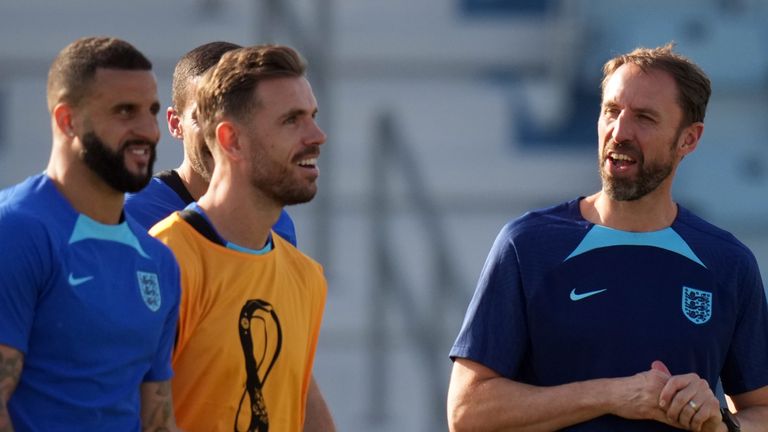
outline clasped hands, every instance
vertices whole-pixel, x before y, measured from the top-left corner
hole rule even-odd
[[[653,362],[649,370],[628,378],[632,384],[626,388],[629,392],[624,402],[619,408],[617,414],[625,418],[648,419],[659,421],[678,428],[699,432],[727,432],[727,428],[722,421],[719,402],[706,380],[693,373],[673,376],[664,363],[658,360]]]

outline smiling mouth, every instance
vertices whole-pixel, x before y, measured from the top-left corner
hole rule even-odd
[[[128,151],[132,154],[140,156],[145,156],[149,155],[150,151],[149,147],[147,146],[133,146],[129,147]]]
[[[319,160],[315,157],[313,158],[309,158],[300,160],[298,163],[299,166],[307,168],[313,168],[317,166],[317,160]]]
[[[613,152],[610,152],[606,158],[612,165],[619,167],[624,167],[636,164],[637,162],[636,160],[627,155]]]

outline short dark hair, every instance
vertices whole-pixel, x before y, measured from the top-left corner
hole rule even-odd
[[[241,48],[241,46],[233,43],[221,41],[215,41],[197,47],[182,56],[176,64],[173,75],[172,92],[172,101],[174,108],[180,111],[184,110],[188,101],[189,95],[188,88],[191,80],[202,75],[217,63],[223,54],[229,51]]]
[[[75,106],[79,104],[87,92],[89,86],[99,68],[129,70],[152,70],[152,64],[144,55],[128,42],[112,37],[85,37],[76,40],[64,48],[57,56],[49,69],[47,87],[47,100],[49,111],[60,101],[64,101]]]
[[[259,45],[230,51],[224,54],[218,64],[204,75],[197,88],[197,101],[198,119],[204,134],[206,142],[210,147],[214,141],[216,124],[225,116],[241,119],[254,110],[260,102],[254,97],[259,82],[264,80],[285,77],[300,77],[305,75],[306,65],[300,54],[290,47],[278,45]]]
[[[669,43],[663,46],[651,49],[647,48],[638,48],[629,53],[617,56],[605,63],[603,70],[603,78],[600,90],[604,92],[607,82],[615,71],[625,64],[633,64],[639,66],[643,71],[654,70],[660,70],[670,73],[677,85],[678,91],[678,101],[684,116],[683,120],[685,126],[697,122],[703,122],[709,98],[711,94],[711,84],[709,79],[700,67],[687,58],[673,51],[674,43]]]

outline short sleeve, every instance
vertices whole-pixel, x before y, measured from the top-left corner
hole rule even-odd
[[[736,326],[721,377],[726,394],[738,394],[754,390],[768,385],[768,306],[759,270],[753,256],[750,254],[744,275],[741,279],[739,288],[742,294],[739,299],[739,315]]]
[[[514,379],[518,374],[521,362],[527,350],[528,331],[525,316],[525,304],[520,275],[518,258],[512,236],[512,226],[507,224],[497,237],[486,261],[467,311],[459,334],[450,352],[450,358],[465,358],[479,363],[510,379]]]
[[[52,276],[51,251],[51,242],[44,225],[37,220],[19,213],[3,212],[0,215],[0,236],[3,246],[0,274],[0,344],[11,346],[26,354],[28,347],[28,341],[33,322],[37,300]]]
[[[149,372],[144,376],[144,381],[165,381],[171,378],[173,375],[171,364],[171,358],[177,332],[177,328],[179,308],[179,303],[181,291],[180,286],[180,276],[179,267],[168,250],[165,258],[166,264],[164,267],[164,272],[169,289],[167,291],[168,297],[173,299],[166,316],[157,350]]]

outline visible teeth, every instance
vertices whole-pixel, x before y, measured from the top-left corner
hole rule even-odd
[[[312,159],[307,159],[303,160],[298,163],[301,166],[315,166],[317,163],[317,158],[310,158]]]
[[[629,157],[625,155],[612,153],[610,156],[611,158],[615,160],[626,161],[632,161],[632,158]]]
[[[148,150],[147,148],[139,147],[135,147],[130,149],[130,152],[136,155],[144,155],[148,154]]]

